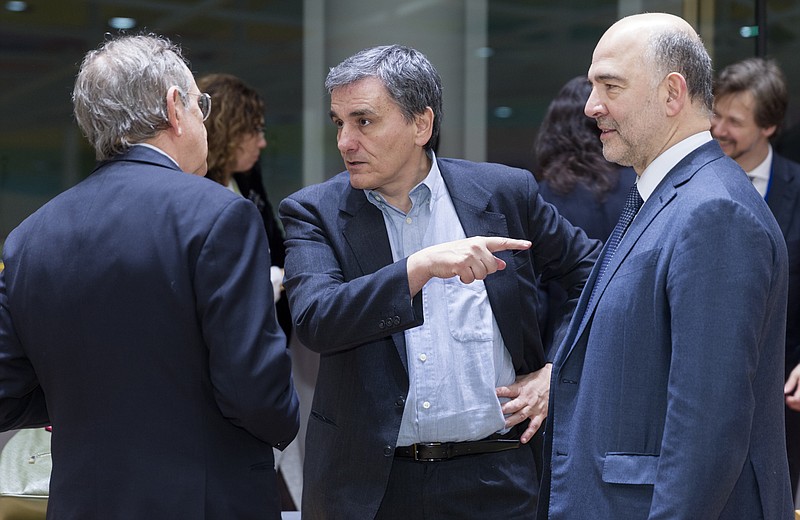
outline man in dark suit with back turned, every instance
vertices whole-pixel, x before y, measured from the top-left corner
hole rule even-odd
[[[322,355],[307,435],[302,512],[305,519],[438,518],[534,518],[538,488],[534,436],[546,413],[550,364],[544,353],[536,319],[536,275],[563,284],[574,303],[595,260],[598,244],[563,219],[538,196],[537,184],[529,172],[498,165],[437,158],[434,151],[442,115],[441,79],[428,60],[420,52],[398,45],[363,50],[331,70],[325,84],[331,95],[331,118],[337,129],[337,144],[348,171],[288,197],[279,205],[287,236],[286,285],[296,332],[301,342]]]
[[[788,266],[786,247],[776,220],[737,164],[724,154],[709,132],[713,96],[711,60],[699,36],[687,22],[673,15],[654,13],[625,17],[605,32],[595,49],[587,76],[594,87],[586,105],[586,114],[598,121],[606,159],[633,167],[638,176],[622,216],[584,289],[566,337],[554,359],[539,520],[608,519],[791,519],[792,508],[784,434],[783,374]]]
[[[800,384],[800,165],[777,154],[770,143],[776,138],[783,122],[788,102],[788,93],[784,76],[775,62],[761,58],[751,58],[730,65],[721,71],[715,83],[715,97],[711,131],[725,153],[736,161],[748,175],[758,191],[766,200],[781,229],[786,242],[789,259],[789,285],[786,339],[786,390],[787,395],[786,424],[787,449],[793,494],[797,489],[800,472]]]
[[[87,179],[53,199],[23,222],[4,242],[5,269],[0,274],[0,430],[52,423],[52,466],[48,517],[91,519],[280,519],[272,446],[283,449],[294,437],[298,427],[298,401],[292,385],[285,340],[275,320],[266,236],[259,214],[251,202],[206,179],[206,134],[203,121],[211,109],[210,98],[200,93],[178,47],[154,34],[114,38],[85,56],[72,93],[76,119],[102,161]],[[248,314],[246,326],[231,317]]]

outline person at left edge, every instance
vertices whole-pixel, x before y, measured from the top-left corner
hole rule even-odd
[[[532,173],[500,165],[439,158],[434,152],[442,116],[441,78],[425,56],[411,48],[395,45],[365,49],[331,70],[325,84],[331,95],[331,119],[337,128],[337,144],[347,170],[326,182],[306,188],[283,200],[279,208],[287,234],[286,285],[296,333],[303,344],[322,354],[307,436],[302,509],[304,519],[341,518],[476,518],[533,519],[538,487],[536,433],[546,414],[550,371],[537,324],[536,276],[561,283],[572,299],[577,299],[600,248],[541,199]]]
[[[84,57],[73,93],[76,120],[102,160],[88,178],[50,201],[9,234],[4,247],[5,270],[0,273],[0,431],[52,423],[52,466],[48,519],[279,519],[280,513],[272,447],[285,448],[298,430],[298,402],[292,384],[284,336],[275,320],[269,273],[269,252],[261,219],[253,203],[206,179],[206,133],[202,122],[212,108],[207,97],[199,91],[178,46],[155,34],[113,38]],[[247,322],[232,321],[231,316],[251,316]]]

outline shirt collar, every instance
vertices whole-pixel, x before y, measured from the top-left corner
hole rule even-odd
[[[409,193],[412,203],[412,209],[427,201],[429,203],[437,198],[443,182],[436,158],[435,154],[432,150],[427,152],[431,162],[431,168],[428,174],[421,182],[411,189]],[[381,194],[374,190],[363,190],[369,202],[381,208],[381,205],[385,205],[397,210],[387,202]]]
[[[768,153],[765,159],[758,165],[754,169],[747,173],[748,177],[753,178],[768,180],[770,176],[770,173],[773,155],[773,149],[769,144]]]
[[[151,149],[161,154],[166,157],[180,169],[179,163],[169,155],[161,149],[153,145],[146,143],[136,143],[131,146],[139,146]]]
[[[703,131],[684,139],[671,147],[658,156],[644,171],[637,180],[637,187],[642,199],[646,202],[666,175],[685,157],[693,151],[712,139],[710,131]]]

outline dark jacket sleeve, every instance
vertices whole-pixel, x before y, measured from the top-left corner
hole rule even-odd
[[[276,321],[269,277],[267,243],[253,204],[243,199],[236,199],[223,212],[209,233],[196,264],[195,281],[198,311],[209,352],[211,377],[217,402],[224,416],[275,447],[283,448],[294,438],[298,430],[298,399],[292,383],[290,358],[285,347],[285,338]],[[247,321],[232,320],[233,316],[248,316]],[[255,314],[252,309],[267,309]]]
[[[0,431],[26,427],[44,426],[50,423],[43,392],[39,384],[32,365],[25,355],[14,329],[7,296],[4,271],[0,268]]]

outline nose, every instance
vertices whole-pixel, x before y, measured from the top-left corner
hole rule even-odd
[[[592,88],[590,95],[585,105],[584,112],[586,116],[592,118],[596,118],[606,113],[605,106],[601,102],[599,98],[596,93],[596,89]]]
[[[341,153],[349,152],[355,150],[357,146],[357,140],[354,132],[348,124],[344,124],[337,130],[337,146]]]
[[[260,150],[266,148],[267,144],[266,138],[265,137],[263,133],[261,133],[259,137],[258,143],[258,147]]]

